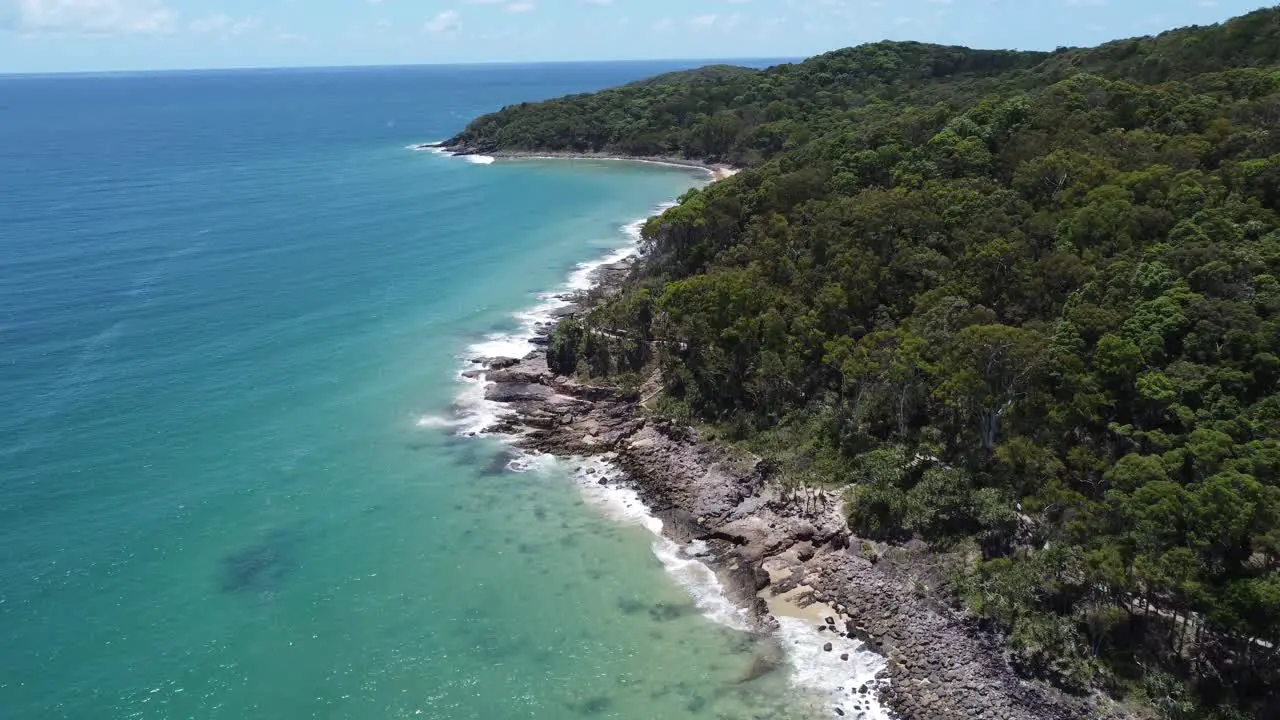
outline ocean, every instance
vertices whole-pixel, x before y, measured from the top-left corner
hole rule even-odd
[[[860,653],[841,669],[792,621],[774,638],[753,638],[695,553],[664,540],[634,496],[589,482],[587,461],[515,456],[499,438],[467,436],[493,411],[459,375],[473,356],[518,350],[557,292],[582,285],[591,266],[632,249],[641,219],[707,178],[687,169],[619,162],[469,161],[410,148],[457,132],[470,118],[506,104],[598,89],[686,66],[670,62],[577,65],[441,67],[0,77],[0,521],[0,716],[9,720],[140,718],[741,719],[826,718],[853,678],[874,676],[877,661]],[[777,646],[787,650],[777,671],[750,677]]]

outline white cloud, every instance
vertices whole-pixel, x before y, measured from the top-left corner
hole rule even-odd
[[[690,25],[697,27],[710,27],[716,24],[720,16],[713,14],[705,14],[703,15],[695,16],[689,20]]]
[[[237,19],[218,12],[200,17],[188,24],[188,28],[193,32],[203,34],[217,34],[226,37],[238,36],[261,29],[263,20],[257,16],[248,16]]]
[[[1101,7],[1107,4],[1107,0],[1065,0],[1065,5],[1068,7]]]
[[[447,10],[439,13],[432,19],[427,22],[424,29],[430,33],[438,34],[453,31],[458,31],[461,27],[461,19],[459,13],[453,10]]]
[[[536,4],[531,0],[465,0],[468,4],[492,6],[495,5],[503,5],[506,11],[515,13],[526,12],[536,9]]]
[[[652,24],[653,29],[657,31],[664,31],[672,27],[672,21],[668,18],[664,18]]]
[[[17,28],[22,32],[34,34],[150,34],[171,32],[176,25],[177,15],[161,0],[17,0]]]
[[[613,4],[613,0],[582,0],[585,4],[603,7],[605,6],[609,6]]]

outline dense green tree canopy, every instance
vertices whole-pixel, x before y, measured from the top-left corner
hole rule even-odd
[[[1144,693],[1170,717],[1191,717],[1233,705],[1257,716],[1274,712],[1280,632],[1280,11],[1272,8],[1215,26],[1050,53],[995,52],[907,43],[870,44],[763,71],[717,68],[504,111],[476,120],[453,142],[475,150],[540,149],[691,157],[745,165],[747,172],[694,192],[645,228],[646,263],[624,298],[562,328],[553,345],[558,368],[602,375],[659,367],[669,409],[711,422],[832,484],[849,485],[850,523],[866,537],[920,537],[941,547],[975,540],[982,554],[956,586],[970,607],[1005,630],[1025,670],[1082,690],[1093,683]]]

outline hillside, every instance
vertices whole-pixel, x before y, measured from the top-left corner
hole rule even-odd
[[[778,462],[787,482],[847,487],[850,526],[862,537],[895,542],[915,537],[958,560],[951,596],[1005,634],[1020,670],[1078,692],[1100,689],[1150,705],[1165,718],[1280,717],[1280,356],[1280,11],[1268,8],[1220,25],[1049,53],[984,51],[909,43],[875,43],[765,70],[686,75],[504,110],[478,119],[447,144],[461,151],[558,150],[699,158],[751,168],[731,179],[692,193],[645,228],[646,263],[620,299],[556,330],[550,351],[557,371],[632,379],[652,373],[662,383],[661,413],[704,424]]]
[[[845,113],[879,97],[913,98],[921,105],[957,94],[964,98],[976,97],[980,89],[971,84],[1013,69],[1028,69],[1046,57],[1043,53],[992,52],[909,43],[880,43],[829,53],[796,65],[782,65],[760,71],[721,66],[670,74],[602,92],[509,107],[476,120],[445,146],[476,152],[539,150],[604,153],[632,156],[681,156],[742,165],[752,165],[807,140]],[[943,95],[935,95],[938,77],[950,80]]]

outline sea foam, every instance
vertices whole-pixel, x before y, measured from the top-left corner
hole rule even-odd
[[[468,378],[462,374],[478,368],[471,360],[482,358],[523,358],[537,347],[530,341],[547,325],[554,322],[555,313],[569,305],[576,293],[588,290],[594,286],[600,268],[623,261],[638,254],[641,230],[649,215],[621,226],[618,231],[626,242],[599,258],[577,264],[561,287],[538,295],[536,304],[512,314],[518,329],[511,332],[489,334],[481,341],[471,344],[459,358],[458,378],[464,385],[455,399],[455,410],[459,417],[456,423],[460,435],[478,435],[511,412],[504,404],[485,400],[483,391],[488,381],[484,375]],[[673,207],[675,203],[663,203],[653,209],[654,214]]]
[[[836,633],[819,632],[811,621],[798,618],[779,617],[777,636],[787,655],[791,668],[792,685],[825,697],[829,703],[844,710],[847,717],[862,717],[868,720],[889,720],[890,716],[879,704],[876,697],[880,682],[876,676],[887,667],[885,660],[865,647],[860,640],[841,637]],[[864,695],[858,692],[864,684],[868,690]],[[831,643],[832,650],[824,651],[825,643]],[[848,655],[849,661],[841,660],[841,655]]]
[[[746,610],[734,604],[714,571],[697,557],[707,551],[706,543],[696,542],[683,546],[662,534],[663,524],[642,501],[636,491],[622,485],[622,471],[601,457],[564,459],[558,462],[561,468],[574,467],[573,473],[587,501],[616,522],[642,526],[653,535],[651,549],[666,571],[691,597],[702,614],[714,622],[743,632],[749,629]]]
[[[747,611],[733,602],[713,569],[700,558],[708,550],[705,542],[693,542],[683,546],[662,535],[663,524],[642,501],[636,491],[621,484],[622,471],[601,457],[557,459],[542,455],[538,460],[513,461],[513,466],[548,471],[557,466],[572,471],[587,501],[615,521],[645,527],[653,536],[652,551],[667,572],[692,598],[703,616],[714,622],[739,631],[750,630]],[[840,637],[835,633],[819,632],[811,620],[779,616],[775,638],[786,654],[790,668],[790,681],[796,687],[821,698],[833,708],[839,707],[846,712],[846,717],[862,717],[866,720],[889,720],[889,714],[879,705],[876,696],[880,681],[876,678],[886,667],[885,659],[868,650],[858,639]],[[827,642],[832,644],[830,652],[824,649]],[[867,693],[858,693],[865,684]]]
[[[702,615],[715,623],[741,631],[749,630],[748,613],[732,601],[713,569],[698,557],[706,550],[703,543],[678,544],[662,534],[663,522],[654,516],[635,491],[622,485],[622,471],[602,458],[557,459],[553,456],[518,451],[506,467],[513,472],[550,472],[557,468],[568,471],[577,481],[587,501],[613,520],[646,528],[653,536],[651,550],[669,575],[689,594]],[[468,347],[460,359],[463,363],[458,376],[463,386],[454,403],[458,419],[452,423],[462,435],[479,435],[512,412],[503,404],[485,400],[486,376],[465,377],[462,373],[477,367],[471,359],[498,357],[522,358],[537,347],[530,342],[543,326],[554,321],[554,312],[570,304],[575,293],[591,289],[599,269],[639,254],[642,229],[651,216],[675,206],[675,202],[656,206],[652,213],[618,228],[627,242],[596,260],[579,263],[559,289],[540,294],[536,305],[512,314],[520,329],[509,333],[494,333]],[[844,710],[847,718],[861,715],[867,720],[888,720],[889,716],[875,701],[876,676],[885,667],[883,659],[867,650],[859,641],[818,632],[809,621],[782,617],[775,637],[788,656],[791,684]],[[426,416],[418,421],[426,427],[443,427],[437,418]],[[466,156],[469,162],[487,164],[494,160],[485,156]],[[869,692],[863,695],[856,692],[865,682]],[[821,649],[827,641],[834,645],[830,653]],[[841,654],[849,654],[850,661],[839,660]]]

